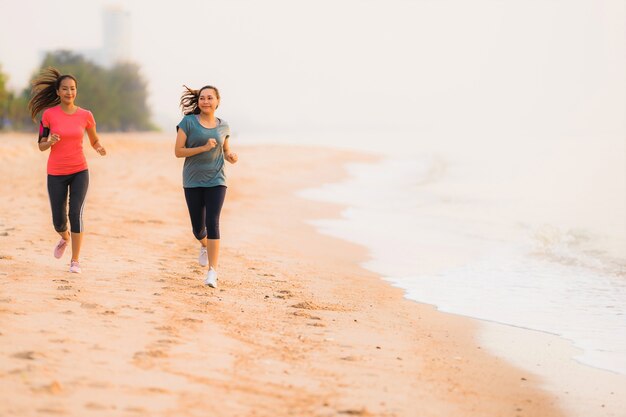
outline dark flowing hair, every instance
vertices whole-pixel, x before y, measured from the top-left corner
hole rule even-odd
[[[75,77],[69,74],[63,75],[54,67],[48,67],[42,71],[32,82],[31,98],[28,104],[28,106],[33,122],[38,113],[45,109],[56,105],[60,103],[60,97],[56,94],[62,81],[67,78],[72,79],[78,87],[78,83]]]
[[[183,114],[187,115],[192,114],[200,114],[200,109],[198,105],[199,96],[204,89],[214,89],[217,99],[220,100],[220,95],[219,91],[216,87],[208,85],[203,86],[200,90],[194,90],[190,88],[185,85],[182,85],[185,89],[181,97],[180,104]]]

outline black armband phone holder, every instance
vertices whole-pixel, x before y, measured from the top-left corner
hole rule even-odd
[[[43,138],[47,138],[49,136],[50,132],[50,131],[49,127],[45,127],[43,124],[43,122],[40,122],[39,130],[39,134],[38,143],[40,143],[41,142]]]

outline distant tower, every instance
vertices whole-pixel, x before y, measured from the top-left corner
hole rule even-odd
[[[103,17],[103,42],[101,62],[105,66],[110,67],[120,62],[131,61],[130,47],[131,25],[130,13],[126,11],[120,6],[109,6],[104,10]]]

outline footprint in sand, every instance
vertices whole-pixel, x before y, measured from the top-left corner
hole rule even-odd
[[[170,326],[161,326],[154,328],[157,330],[169,332],[170,331],[174,331],[175,329],[174,327]]]
[[[71,290],[72,288],[72,286],[70,285],[62,285],[57,287],[57,290]]]
[[[115,406],[109,406],[102,404],[93,402],[89,402],[85,404],[84,407],[91,410],[98,410],[115,409]]]
[[[291,298],[293,297],[292,293],[288,290],[282,290],[277,292],[279,293],[278,295],[274,295],[274,298],[285,299]]]
[[[176,340],[170,339],[161,339],[156,342],[156,343],[162,345],[170,345],[181,344],[181,342]]]
[[[202,323],[203,321],[203,320],[192,318],[185,318],[181,320],[182,322],[191,323]]]
[[[169,394],[171,391],[168,390],[163,388],[157,387],[148,387],[141,390],[149,394]]]
[[[175,328],[171,326],[159,326],[154,328],[154,329],[164,333],[168,336],[175,338],[179,337],[178,336],[178,330]]]
[[[133,363],[137,366],[143,369],[151,368],[155,364],[155,360],[158,359],[166,358],[169,356],[161,350],[153,349],[154,350],[142,351],[136,352],[133,357]]]
[[[145,356],[155,358],[164,358],[169,356],[164,352],[160,350],[148,350],[150,351],[145,351],[137,352],[134,357],[138,357]]]
[[[45,407],[47,408],[38,408],[36,411],[39,413],[49,414],[60,415],[65,415],[67,414],[65,410],[60,408],[49,408]]]
[[[304,301],[290,306],[293,308],[309,310],[316,310],[337,311],[349,311],[351,310],[341,305],[321,304],[309,301]]]
[[[140,415],[146,415],[146,412],[147,410],[141,407],[127,407],[126,406],[125,411],[133,413],[137,413]]]
[[[365,409],[361,409],[353,409],[339,410],[338,413],[343,415],[358,416],[362,416],[366,417],[373,416],[373,414],[372,414]]]
[[[35,359],[44,357],[44,355],[40,353],[33,351],[21,351],[23,352],[18,352],[12,355],[12,357],[19,359],[28,360],[35,360]]]
[[[110,310],[106,310],[98,314],[105,315],[114,315],[118,314],[114,311]]]
[[[303,311],[296,311],[292,313],[295,316],[303,317],[314,320],[321,320],[321,318],[317,316],[314,316],[310,314]]]

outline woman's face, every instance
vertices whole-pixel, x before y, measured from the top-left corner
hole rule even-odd
[[[203,113],[209,113],[214,112],[219,104],[219,99],[218,99],[214,90],[209,88],[204,88],[200,93],[198,101],[198,106]]]
[[[61,82],[57,93],[60,98],[61,102],[66,105],[73,105],[77,93],[77,89],[76,84],[74,80],[70,78],[64,78]]]

